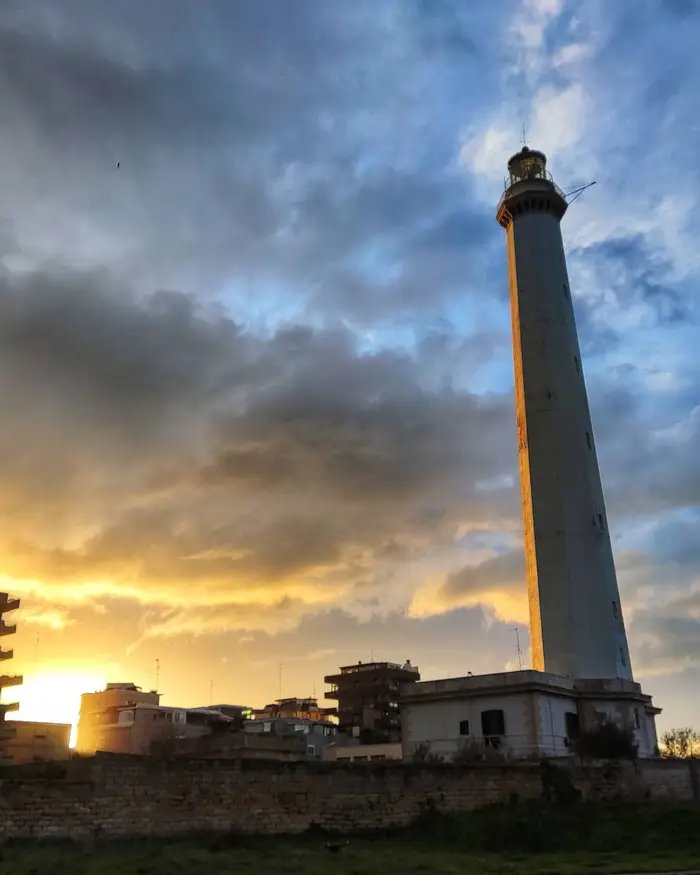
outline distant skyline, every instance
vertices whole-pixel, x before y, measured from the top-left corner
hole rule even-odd
[[[188,706],[222,701],[259,706],[278,697],[281,662],[284,696],[323,695],[323,675],[357,659],[412,660],[426,678],[517,668],[515,624],[529,665],[505,242],[494,216],[509,156],[527,140],[547,153],[554,179],[565,190],[597,180],[569,211],[562,226],[635,676],[663,709],[658,728],[700,723],[700,379],[697,366],[700,257],[692,221],[698,210],[700,134],[696,94],[700,5],[690,0],[362,0],[346,5],[317,0],[94,2],[90,0],[5,0],[0,9],[0,90],[4,107],[0,169],[0,483],[0,587],[22,597],[12,670],[26,675],[20,718],[75,720],[79,693],[117,679],[153,687],[157,658],[164,701]]]

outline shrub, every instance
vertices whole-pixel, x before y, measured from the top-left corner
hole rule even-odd
[[[662,747],[661,756],[669,758],[700,758],[700,734],[689,727],[671,729],[662,736]]]

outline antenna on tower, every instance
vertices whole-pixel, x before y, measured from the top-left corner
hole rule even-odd
[[[596,184],[596,181],[592,181],[571,191],[564,194],[565,200],[566,198],[569,205],[573,203],[586,190]],[[567,200],[571,197],[571,200]]]
[[[160,669],[160,660],[156,657],[155,664],[155,668],[156,672],[155,677],[155,691],[158,692],[159,683]]]
[[[518,655],[519,670],[522,670],[522,655],[520,643],[519,632],[519,627],[512,627],[511,631],[515,632],[516,638],[517,653]]]

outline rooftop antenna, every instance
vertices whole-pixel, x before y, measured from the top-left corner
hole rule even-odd
[[[522,655],[520,643],[519,632],[519,628],[516,626],[511,629],[511,631],[515,632],[516,638],[517,653],[518,655],[519,670],[522,670],[523,666],[522,665]]]
[[[158,692],[159,683],[160,667],[160,661],[157,657],[155,660],[156,675],[155,686],[155,691]]]
[[[522,141],[521,141],[524,148],[528,146],[528,140],[526,134],[526,125],[524,121],[523,120],[522,127]]]

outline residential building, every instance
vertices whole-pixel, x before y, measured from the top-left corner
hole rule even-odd
[[[0,762],[8,759],[7,744],[14,735],[15,730],[6,720],[7,713],[18,711],[18,702],[11,702],[7,703],[0,701]],[[5,621],[5,614],[17,610],[20,605],[20,600],[12,597],[7,593],[0,593],[0,637],[6,637],[16,633],[16,625]],[[21,676],[2,674],[0,678],[0,700],[4,689],[20,685],[24,682]],[[0,648],[0,662],[4,662],[13,658],[14,650]]]
[[[159,705],[161,695],[155,691],[145,691],[131,682],[107,683],[103,691],[86,693],[81,696],[81,703],[77,733],[76,750],[81,753],[89,754],[103,748],[105,729],[117,723],[120,709],[132,707],[138,705]]]
[[[72,724],[16,720],[9,720],[6,725],[12,734],[4,743],[4,753],[8,761],[15,765],[30,762],[48,762],[68,759],[72,755],[69,747]]]
[[[633,730],[640,757],[653,757],[657,750],[655,719],[658,709],[654,708],[650,697],[642,693],[640,685],[626,679],[579,680],[532,670],[420,682],[407,688],[401,700],[404,758],[411,759],[421,746],[449,760],[467,747],[475,757],[482,751],[518,758],[570,756],[572,752],[572,743],[581,732],[593,730],[603,722],[611,722]]]
[[[255,733],[240,731],[229,731],[228,727],[223,731],[214,731],[209,734],[191,737],[183,737],[167,740],[158,749],[169,757],[188,757],[202,759],[251,760],[273,760],[287,762],[298,762],[308,759],[306,737],[302,735],[275,735],[271,733]]]
[[[103,713],[103,719],[91,732],[91,752],[105,752],[140,755],[148,755],[154,752],[157,746],[174,739],[195,737],[210,734],[215,726],[234,725],[235,721],[217,711],[203,708],[188,709],[145,703],[132,703],[109,709]]]
[[[316,698],[308,697],[306,698],[281,698],[272,703],[268,704],[262,709],[253,709],[251,713],[251,719],[267,721],[276,719],[324,721],[336,715],[336,710],[332,708],[324,708],[319,706]]]
[[[409,660],[402,665],[388,662],[373,662],[341,667],[338,674],[325,676],[325,682],[330,685],[330,690],[326,692],[326,698],[338,701],[339,732],[357,738],[363,743],[401,742],[401,725],[399,706],[401,690],[406,685],[421,680],[418,668],[411,665]]]
[[[192,710],[202,710],[215,711],[220,713],[227,717],[231,718],[236,724],[238,729],[242,730],[245,721],[251,719],[253,709],[247,706],[234,705],[230,704],[219,704],[208,706],[204,708],[189,709]]]
[[[304,739],[305,749],[305,758],[313,760],[320,759],[324,749],[336,740],[338,732],[338,728],[336,724],[326,720],[318,720],[298,718],[279,717],[266,720],[258,719],[247,721],[243,727],[246,733],[279,737],[294,737]]]
[[[330,762],[342,764],[365,763],[374,763],[384,761],[401,761],[403,757],[403,747],[401,742],[377,744],[360,744],[358,740],[353,744],[348,741],[338,741],[325,747],[321,757],[324,762]]]

